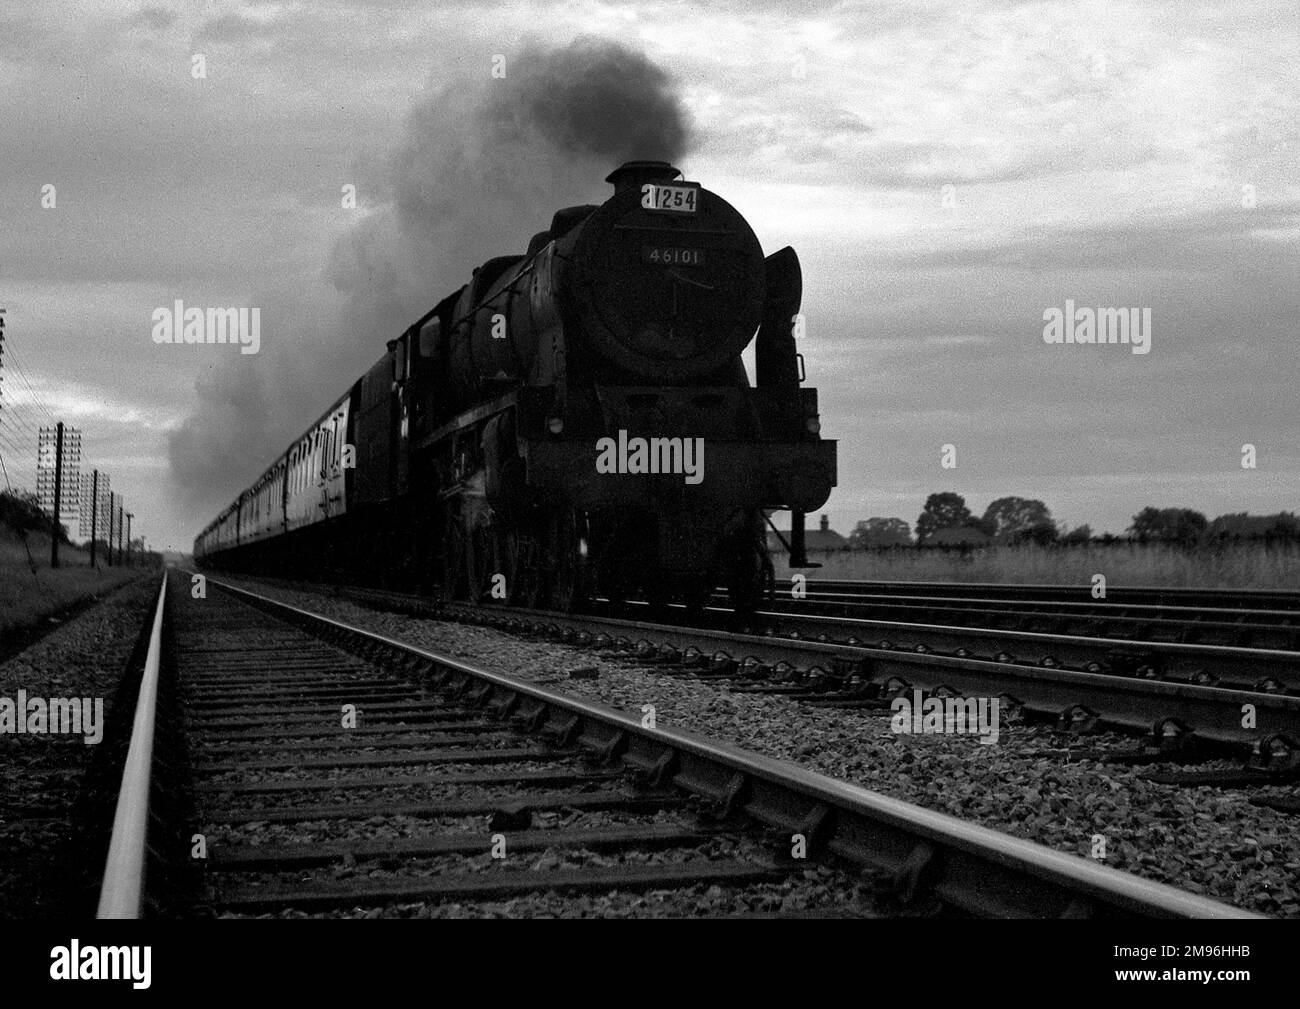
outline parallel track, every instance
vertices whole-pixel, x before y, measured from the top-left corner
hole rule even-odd
[[[588,614],[566,614],[500,606],[439,605],[423,597],[395,591],[345,586],[299,585],[309,591],[321,591],[423,616],[444,616],[514,632],[541,635],[571,643],[638,653],[666,667],[749,683],[748,687],[823,704],[870,707],[911,690],[1004,698],[1030,713],[1076,729],[1109,728],[1146,735],[1163,749],[1206,741],[1265,759],[1300,749],[1300,653],[1203,645],[1159,644],[1043,634],[761,613],[744,619],[744,634],[733,629],[741,623],[732,611],[715,609],[688,616],[681,607],[669,608],[672,624]],[[1243,705],[1254,706],[1254,725],[1243,725]]]
[[[749,681],[757,689],[821,703],[865,707],[887,706],[888,698],[913,691],[1005,698],[1025,711],[1075,729],[1110,728],[1146,735],[1161,746],[1209,742],[1267,758],[1277,749],[1294,752],[1300,739],[1300,697],[1280,693],[1244,690],[1134,676],[1018,664],[1003,657],[944,654],[931,644],[904,650],[890,643],[886,647],[738,633],[688,624],[657,624],[599,617],[500,608],[452,606],[443,612],[459,619],[508,631],[542,635],[568,643],[637,653],[642,659],[712,677]],[[1247,727],[1242,716],[1245,704],[1254,708],[1254,724]]]
[[[699,614],[686,615],[680,607],[669,609],[684,624],[722,629],[742,627],[746,632],[835,643],[870,646],[889,651],[908,651],[990,659],[1000,663],[1066,669],[1272,693],[1300,694],[1300,650],[1166,641],[1035,630],[817,615],[787,607],[756,613],[739,620],[730,609],[710,608]],[[631,613],[649,612],[645,605],[633,603],[626,608]]]
[[[954,912],[1001,916],[1250,917],[1244,912],[687,733],[644,726],[635,718],[341,624],[209,579],[209,598],[195,601],[179,586],[170,592],[180,692],[199,776],[195,791],[211,840],[208,887],[193,910],[260,913],[459,899],[488,900],[511,894],[694,885],[711,879],[737,885],[769,880],[804,867],[776,853],[802,833],[814,854],[870,869],[884,883],[885,903],[931,897]],[[629,856],[558,869],[527,869],[482,861],[496,833],[518,852],[539,846],[577,853],[597,848]],[[366,840],[330,826],[398,813],[434,824],[435,829],[401,839]],[[616,810],[635,819],[597,829],[557,827],[546,818],[555,808]],[[685,845],[689,856],[663,863],[644,856],[649,850]],[[341,730],[338,712],[355,703],[362,717],[357,729]],[[240,823],[263,844],[231,844]],[[311,837],[278,837],[275,824],[292,824]],[[487,828],[465,829],[466,817],[490,816]],[[704,815],[675,817],[687,803]]]
[[[1142,604],[1093,600],[1085,601],[1086,591],[1075,590],[1075,599],[971,597],[933,595],[918,591],[913,594],[850,593],[827,591],[810,581],[799,599],[791,598],[789,592],[778,592],[767,608],[785,615],[821,616],[907,623],[935,624],[1148,641],[1300,650],[1300,611],[1287,609],[1256,609],[1225,605],[1213,606]],[[722,597],[714,597],[717,605],[726,605]]]
[[[810,591],[845,594],[860,597],[867,595],[904,596],[921,595],[954,599],[1046,600],[1056,602],[1088,602],[1092,600],[1090,584],[1026,584],[808,579]],[[1300,590],[1207,588],[1201,587],[1135,587],[1109,585],[1106,591],[1106,605],[1173,606],[1203,608],[1232,608],[1300,612]]]
[[[586,761],[580,748],[557,732],[543,739],[484,710],[485,698],[460,677],[447,691],[431,690],[408,675],[408,662],[368,661],[291,624],[224,595],[186,607],[177,642],[188,733],[194,744],[198,816],[214,843],[202,906],[215,914],[302,912],[440,901],[499,900],[552,890],[595,892],[707,885],[738,885],[779,879],[792,869],[752,858],[700,855],[697,851],[761,851],[763,839],[752,828],[704,824],[682,814],[684,796],[670,787],[629,787],[619,772]],[[525,867],[545,850],[580,868],[530,870]],[[432,829],[420,834],[384,837],[383,823],[402,818],[395,834],[416,822]],[[339,716],[343,703],[357,707],[359,726],[343,730]],[[481,871],[496,837],[502,857],[501,871]],[[667,850],[681,854],[681,860],[654,862],[647,855]],[[247,836],[250,823],[260,843],[229,843],[232,837]],[[427,665],[443,683],[454,671]],[[277,840],[267,825],[286,831],[293,840]],[[561,817],[580,821],[577,827],[552,826]],[[593,851],[614,855],[603,862],[591,861]]]

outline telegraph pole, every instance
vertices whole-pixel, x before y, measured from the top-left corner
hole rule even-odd
[[[126,533],[126,566],[131,567],[131,521],[133,517],[133,513],[127,512],[126,515],[127,522]]]
[[[113,567],[113,530],[115,518],[115,493],[110,491],[109,508],[109,520],[106,541],[107,562],[109,567]]]
[[[93,472],[93,479],[91,501],[91,508],[92,512],[91,521],[90,566],[92,570],[96,567],[96,532],[98,493],[98,471],[96,468]]]
[[[0,308],[0,410],[3,410],[3,358],[5,337],[4,332],[4,321],[5,308]]]
[[[51,543],[51,567],[55,569],[59,568],[59,539],[60,509],[62,489],[62,472],[64,429],[63,421],[58,421],[57,426],[56,454],[55,465],[55,482],[53,512],[53,523]]]

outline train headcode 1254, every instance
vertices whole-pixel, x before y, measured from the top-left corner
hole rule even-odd
[[[641,188],[641,205],[645,210],[676,213],[695,213],[697,209],[699,185],[665,185],[646,183]]]

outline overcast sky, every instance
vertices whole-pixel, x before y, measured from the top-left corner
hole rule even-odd
[[[826,510],[841,532],[870,515],[916,518],[928,492],[957,490],[977,513],[1005,493],[1043,498],[1059,521],[1119,532],[1143,505],[1264,513],[1300,506],[1298,310],[1300,306],[1300,20],[1294,0],[1265,3],[506,3],[126,3],[41,0],[0,13],[0,293],[8,342],[0,446],[12,482],[33,485],[35,446],[22,425],[45,422],[13,361],[51,414],[83,430],[84,460],[109,472],[151,543],[187,549],[195,533],[377,356],[402,322],[460,284],[484,255],[518,253],[561,203],[605,198],[603,147],[556,160],[538,123],[501,124],[503,108],[546,110],[519,95],[562,65],[547,60],[579,37],[609,40],[645,59],[632,68],[671,90],[691,129],[679,167],[746,214],[768,253],[791,243],[804,261],[807,375],[821,391],[824,436],[839,439],[840,484]],[[151,312],[177,299],[199,306],[261,306],[262,350],[241,359],[234,347],[154,345]],[[1045,310],[1076,306],[1150,308],[1152,348],[1045,344]],[[546,164],[502,167],[508,130],[520,130],[519,158]],[[939,467],[943,445],[956,445],[956,470]],[[341,186],[357,186],[358,208],[341,207]],[[1241,468],[1244,443],[1257,446],[1258,468]],[[490,76],[496,54],[506,56],[506,84]],[[483,206],[481,229],[456,208]],[[206,78],[192,76],[194,54],[206,57]],[[44,185],[55,186],[56,206],[41,207]]]

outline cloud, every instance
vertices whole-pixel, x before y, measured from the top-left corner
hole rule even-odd
[[[177,21],[177,15],[173,12],[164,8],[151,6],[141,9],[135,16],[134,21],[144,24],[151,28],[161,30],[172,26]]]
[[[1135,509],[1134,487],[1114,474],[1185,473],[1188,505],[1218,485],[1227,510],[1295,508],[1294,398],[1300,191],[1293,166],[1300,134],[1294,62],[1298,24],[1282,0],[1223,11],[1213,3],[1114,5],[1103,0],[839,3],[563,0],[215,4],[191,9],[167,0],[117,6],[75,0],[12,6],[0,14],[0,76],[6,156],[0,167],[9,340],[44,389],[74,384],[103,389],[103,402],[151,404],[168,417],[189,416],[199,463],[170,472],[188,491],[154,494],[157,471],[124,488],[179,545],[382,353],[383,343],[489,256],[518,251],[558,206],[604,198],[607,161],[557,149],[576,123],[545,107],[548,88],[581,93],[583,77],[544,68],[579,29],[619,39],[670,75],[693,126],[688,171],[745,213],[768,250],[793,243],[804,263],[809,381],[821,388],[824,430],[845,437],[833,511],[868,495],[913,495],[913,517],[931,486],[935,449],[961,423],[963,481],[1013,487],[1040,473],[1057,516],[1120,529]],[[265,343],[254,364],[261,393],[238,396],[241,364],[215,348],[158,348],[148,340],[149,311],[179,296],[188,304],[262,306]],[[1156,341],[1148,358],[1057,351],[1038,340],[1044,306],[1076,303],[1154,305]],[[168,449],[158,428],[114,425],[113,457]],[[1214,483],[1236,440],[1261,446],[1261,470]],[[208,27],[208,79],[193,80],[185,40]],[[103,420],[87,426],[88,458],[108,449]],[[341,184],[357,184],[361,211],[340,208]],[[488,78],[492,53],[507,54],[507,79]],[[58,210],[40,208],[44,183],[58,185]],[[523,32],[546,34],[553,46],[518,47]],[[516,141],[534,177],[512,175]],[[472,120],[501,100],[501,122]],[[428,122],[406,127],[414,100]],[[952,184],[957,206],[943,207],[942,187]],[[1259,206],[1243,208],[1243,186],[1251,186]],[[247,443],[230,455],[223,438]],[[535,137],[543,120],[555,141]]]
[[[195,44],[211,42],[217,43],[236,42],[259,36],[268,36],[275,33],[277,27],[271,19],[251,17],[236,13],[227,13],[203,24],[195,34],[194,39]]]
[[[690,130],[674,78],[639,52],[617,43],[582,37],[561,48],[534,43],[507,57],[505,78],[491,78],[481,70],[435,89],[411,108],[379,189],[389,197],[335,242],[324,273],[343,301],[338,318],[321,320],[309,338],[291,297],[275,311],[263,310],[263,320],[278,319],[259,356],[218,358],[212,372],[196,385],[198,405],[169,441],[172,478],[190,500],[214,511],[243,486],[382,353],[383,344],[443,296],[467,282],[473,267],[493,256],[522,251],[532,233],[546,227],[555,209],[605,199],[604,175],[623,161],[640,158],[677,159],[688,149]]]

